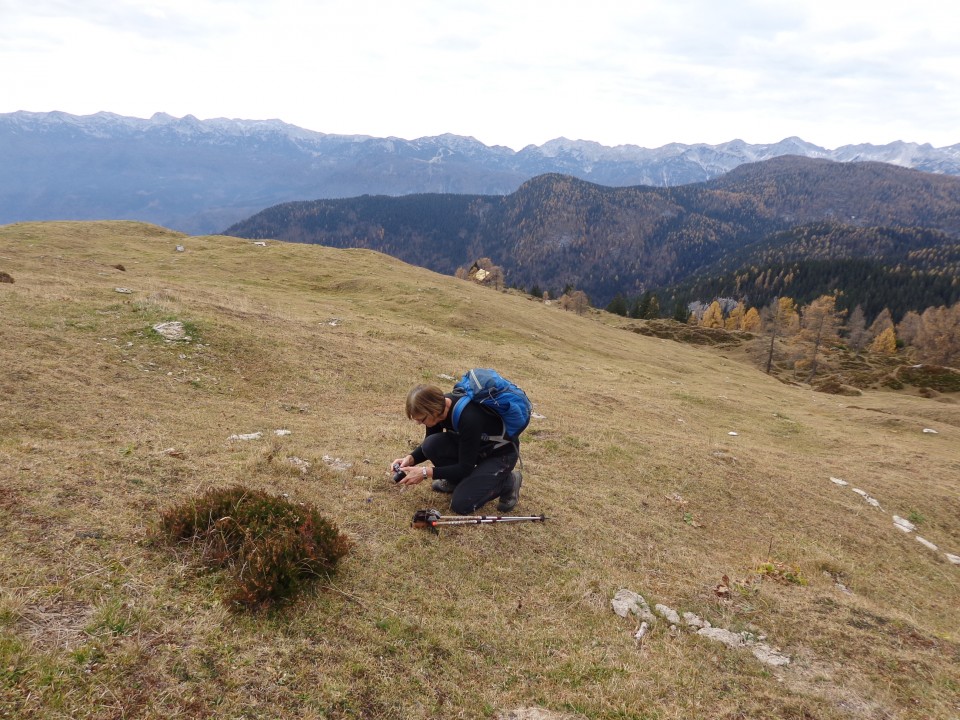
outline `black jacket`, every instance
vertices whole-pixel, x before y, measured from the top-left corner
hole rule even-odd
[[[441,432],[453,433],[459,437],[459,460],[457,464],[435,467],[433,471],[433,479],[446,479],[452,482],[458,482],[470,474],[481,459],[502,454],[518,453],[518,444],[509,444],[496,448],[496,442],[484,438],[491,436],[501,436],[504,432],[503,421],[497,413],[475,402],[467,402],[459,417],[459,432],[454,431],[452,423],[453,407],[462,396],[454,394],[445,394],[453,402],[446,418],[435,426],[426,429],[425,437]],[[411,453],[416,464],[424,462],[426,458],[420,446]]]

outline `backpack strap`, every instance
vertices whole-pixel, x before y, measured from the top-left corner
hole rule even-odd
[[[477,402],[476,404],[490,414],[496,417],[501,421],[502,431],[500,435],[489,435],[484,433],[480,439],[496,443],[493,449],[498,449],[508,444],[513,444],[519,456],[519,448],[516,442],[507,436],[506,431],[506,425],[502,417],[495,411]],[[469,396],[463,395],[456,400],[451,412],[451,419],[454,430],[459,432],[458,428],[461,414],[467,405],[473,399]]]

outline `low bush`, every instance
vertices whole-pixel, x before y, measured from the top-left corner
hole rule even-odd
[[[239,485],[230,488],[212,489],[199,497],[167,509],[161,515],[158,532],[162,539],[173,544],[189,543],[199,550],[202,565],[211,568],[226,568],[232,572],[236,587],[223,600],[231,608],[263,609],[292,596],[307,582],[318,576],[333,573],[338,562],[350,549],[350,541],[312,505],[295,504],[286,499]]]
[[[897,375],[902,382],[916,387],[933,389],[939,392],[948,393],[960,391],[960,373],[955,369],[941,366],[924,364],[899,368]]]

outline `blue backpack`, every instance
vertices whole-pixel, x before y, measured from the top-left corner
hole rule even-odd
[[[528,425],[531,417],[531,403],[524,391],[492,369],[477,368],[468,371],[454,386],[454,393],[462,396],[454,404],[452,412],[452,423],[454,431],[459,431],[459,422],[462,411],[469,402],[473,401],[496,412],[503,422],[503,433],[499,436],[485,436],[483,439],[496,442],[496,448],[511,443],[515,444],[519,436]]]

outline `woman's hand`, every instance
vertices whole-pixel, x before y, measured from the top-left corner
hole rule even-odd
[[[396,472],[400,468],[405,468],[412,465],[414,460],[413,456],[408,454],[408,455],[402,458],[397,458],[392,461],[390,469],[391,472]]]
[[[429,478],[428,468],[424,467],[409,467],[401,466],[401,468],[406,474],[404,478],[400,480],[398,484],[405,485],[416,485]]]

